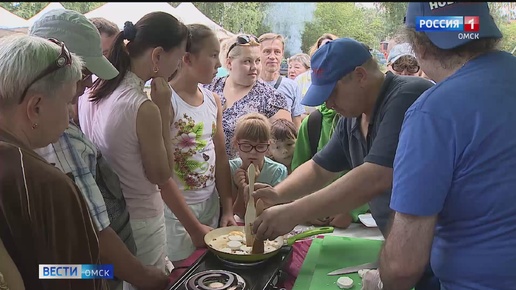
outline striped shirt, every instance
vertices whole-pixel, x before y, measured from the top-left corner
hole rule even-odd
[[[9,255],[16,265],[24,282],[25,289],[93,290],[106,289],[105,280],[53,279],[39,279],[39,264],[100,264],[98,237],[86,204],[77,187],[65,174],[47,162],[32,150],[20,142],[12,135],[0,129],[0,236]]]
[[[97,159],[97,149],[93,143],[85,136],[77,125],[75,125],[71,120],[69,126],[60,137],[58,141],[43,148],[34,150],[48,162],[54,165],[66,174],[71,176],[85,199],[89,209],[90,214],[95,224],[97,230],[101,231],[109,226],[110,222],[105,202],[101,192],[95,180]]]

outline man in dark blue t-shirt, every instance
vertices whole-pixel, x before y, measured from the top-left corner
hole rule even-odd
[[[509,53],[497,50],[496,45],[502,35],[490,15],[487,2],[409,3],[406,17],[407,35],[422,68],[437,84],[422,95],[406,112],[395,157],[391,207],[396,213],[380,259],[380,276],[384,289],[411,289],[429,260],[443,290],[502,290],[516,289],[516,135],[516,58]],[[479,16],[480,31],[473,35],[476,40],[464,39],[464,33],[452,32],[419,32],[414,29],[417,16]],[[373,281],[374,271],[364,277],[364,289],[378,289],[378,281]]]

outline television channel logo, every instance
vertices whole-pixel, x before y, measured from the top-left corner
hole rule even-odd
[[[39,279],[114,279],[114,268],[112,264],[97,265],[95,264],[39,264]]]
[[[433,16],[431,17],[416,17],[416,31],[446,31],[469,32],[479,32],[480,28],[479,17],[477,16]]]

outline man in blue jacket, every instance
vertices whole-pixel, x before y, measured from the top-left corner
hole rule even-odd
[[[408,39],[423,70],[437,84],[428,90],[406,111],[395,159],[391,207],[396,213],[381,255],[379,272],[368,272],[364,277],[364,289],[410,289],[416,284],[429,260],[443,290],[490,289],[507,290],[516,288],[516,177],[514,171],[516,164],[516,57],[496,48],[502,35],[490,14],[487,2],[423,2],[409,4],[405,22]],[[416,16],[442,17],[447,16],[463,17],[465,31],[417,31]]]

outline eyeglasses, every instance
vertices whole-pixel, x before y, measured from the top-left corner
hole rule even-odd
[[[57,59],[52,63],[33,80],[24,90],[20,99],[19,104],[22,103],[30,87],[35,83],[45,77],[66,66],[70,66],[72,63],[72,57],[69,51],[63,42],[53,38],[48,39],[48,40],[60,46],[61,46],[61,52]]]
[[[230,46],[227,53],[226,58],[229,57],[229,54],[234,47],[238,45],[245,45],[250,44],[253,40],[257,43],[259,43],[259,41],[257,37],[253,35],[239,35],[241,36],[237,36],[236,42]]]
[[[405,70],[410,73],[413,74],[419,72],[420,68],[418,65],[413,66],[415,65],[397,64],[396,62],[392,64],[392,69],[395,71],[400,73],[404,71]]]
[[[247,153],[251,152],[253,149],[257,152],[259,153],[263,153],[267,151],[269,147],[269,144],[265,143],[261,143],[254,146],[248,143],[238,143],[239,148],[241,152]]]

